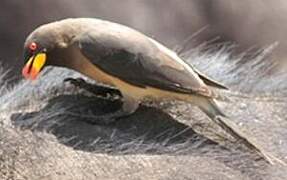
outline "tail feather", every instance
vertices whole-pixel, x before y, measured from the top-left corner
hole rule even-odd
[[[215,100],[211,99],[206,99],[206,102],[204,103],[200,106],[199,107],[208,117],[209,115],[209,118],[213,119],[217,117],[217,116],[226,117],[227,117],[221,110],[217,104]]]
[[[206,102],[204,103],[200,106],[199,107],[206,115],[218,125],[225,131],[235,138],[238,139],[242,140],[242,142],[250,147],[251,144],[243,134],[242,132],[239,132],[238,128],[235,127],[235,124],[230,121],[231,120],[227,121],[228,117],[223,113],[217,104],[215,100],[210,99],[206,99]]]
[[[265,160],[271,164],[274,164],[274,160],[282,164],[286,165],[284,162],[269,154],[265,152],[254,142],[249,138],[246,134],[239,130],[238,126],[229,119],[220,109],[215,100],[211,99],[204,99],[199,107],[204,113],[218,125],[228,133],[235,138],[241,141],[246,146],[252,150],[253,150],[259,153]]]

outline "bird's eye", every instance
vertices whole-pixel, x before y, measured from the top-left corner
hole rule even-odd
[[[35,51],[37,48],[37,44],[34,42],[33,42],[29,45],[29,49],[32,51]]]

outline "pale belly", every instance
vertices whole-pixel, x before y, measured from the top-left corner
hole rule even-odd
[[[113,86],[117,88],[126,96],[133,97],[131,98],[136,99],[140,101],[146,98],[157,99],[155,100],[168,99],[175,100],[190,101],[190,99],[192,95],[188,94],[183,94],[159,89],[151,87],[148,87],[148,86],[144,88],[132,85],[116,77],[110,75],[101,70],[92,64],[86,61],[87,65],[84,69],[80,70],[77,71],[79,71],[83,74],[99,82]]]

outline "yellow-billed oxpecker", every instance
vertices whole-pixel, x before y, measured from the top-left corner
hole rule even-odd
[[[28,79],[36,79],[39,73],[45,65],[64,67],[72,69],[98,82],[116,87],[121,93],[123,104],[121,109],[116,112],[96,117],[95,122],[107,123],[120,117],[129,115],[137,109],[140,102],[147,97],[153,99],[171,99],[189,102],[196,105],[220,126],[237,138],[241,138],[247,145],[254,147],[246,138],[234,128],[227,123],[225,116],[219,108],[215,99],[216,95],[211,87],[227,89],[224,86],[202,74],[193,67],[184,62],[177,54],[158,42],[135,30],[119,24],[97,19],[85,18],[77,18],[63,20],[40,26],[27,37],[24,47],[25,65],[22,71],[24,77]]]

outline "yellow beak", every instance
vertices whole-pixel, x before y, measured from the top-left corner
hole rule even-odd
[[[22,71],[22,75],[27,79],[35,80],[37,77],[39,73],[42,69],[46,61],[46,54],[44,53],[39,53],[34,56],[30,57],[30,58],[24,67]]]

